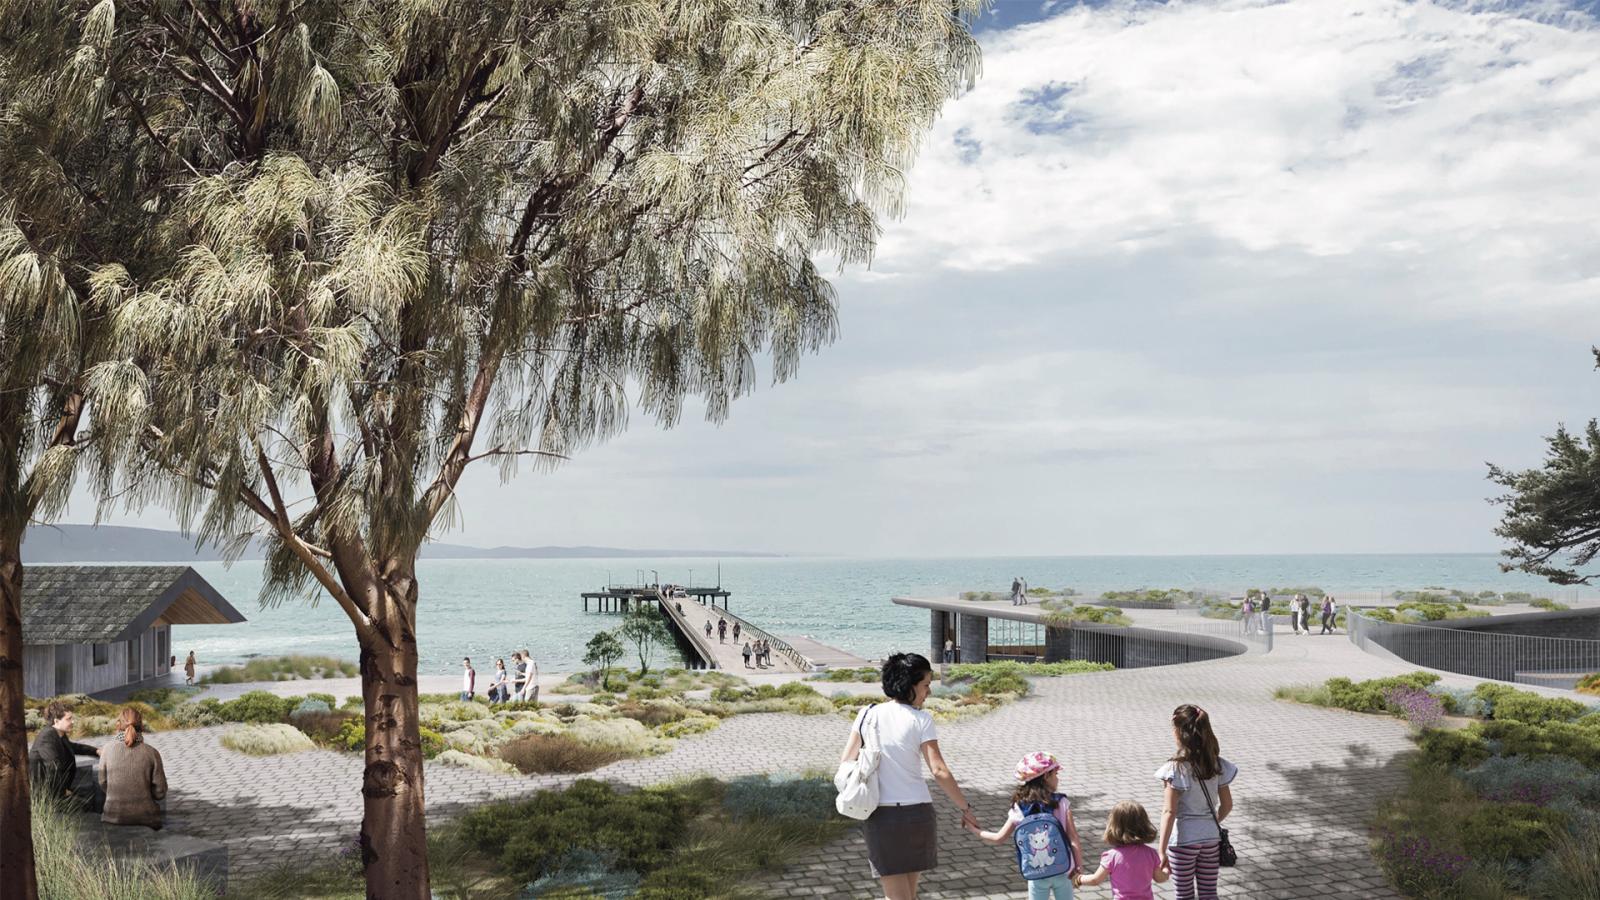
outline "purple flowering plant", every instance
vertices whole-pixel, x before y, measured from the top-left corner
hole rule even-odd
[[[1386,831],[1380,839],[1380,859],[1398,887],[1406,891],[1426,892],[1447,889],[1457,883],[1470,867],[1470,859],[1453,847],[1443,845],[1423,836]]]
[[[1440,727],[1445,717],[1445,711],[1443,703],[1439,697],[1425,690],[1409,686],[1397,686],[1385,692],[1385,699],[1390,709],[1395,711],[1403,717],[1415,728],[1422,730]]]

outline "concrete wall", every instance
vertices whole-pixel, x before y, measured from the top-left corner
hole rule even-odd
[[[969,614],[958,615],[959,635],[957,642],[959,651],[959,661],[965,663],[981,663],[987,661],[988,649],[988,618]]]

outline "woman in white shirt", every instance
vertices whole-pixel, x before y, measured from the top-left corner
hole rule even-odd
[[[893,654],[882,666],[882,687],[890,702],[873,705],[858,715],[841,761],[855,759],[861,747],[864,728],[881,751],[877,774],[880,791],[879,807],[862,825],[873,875],[881,880],[886,900],[911,900],[917,896],[920,873],[937,865],[936,821],[931,796],[922,773],[923,763],[948,798],[962,811],[962,825],[978,825],[970,807],[941,754],[932,715],[921,708],[930,693],[932,666],[921,654]]]

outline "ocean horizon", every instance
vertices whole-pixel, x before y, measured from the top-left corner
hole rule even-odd
[[[1185,556],[1053,556],[965,558],[849,557],[769,557],[720,560],[720,584],[730,592],[730,610],[779,637],[805,636],[870,659],[899,650],[927,651],[927,613],[891,603],[895,596],[951,596],[966,590],[1007,590],[1013,577],[1023,577],[1031,587],[1071,588],[1090,597],[1106,590],[1172,588],[1241,591],[1250,587],[1319,587],[1353,601],[1370,601],[1394,591],[1430,587],[1527,592],[1559,599],[1595,596],[1594,588],[1557,587],[1531,575],[1500,572],[1498,554],[1305,554]],[[545,671],[581,670],[584,645],[595,632],[617,626],[617,615],[584,611],[580,593],[640,581],[708,586],[717,583],[719,559],[444,559],[419,561],[418,637],[423,675],[457,672],[462,656],[472,656],[480,669],[527,646]],[[262,610],[258,602],[262,573],[261,561],[241,560],[229,565],[219,562],[192,563],[248,620],[236,625],[176,627],[172,652],[180,658],[192,649],[202,665],[236,663],[251,657],[301,653],[357,658],[353,629],[335,603],[321,595],[313,602],[292,600]]]

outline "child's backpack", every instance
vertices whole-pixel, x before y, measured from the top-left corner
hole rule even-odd
[[[1037,803],[1031,803],[1022,808],[1023,817],[1013,833],[1017,850],[1019,871],[1023,878],[1030,881],[1066,874],[1074,868],[1074,860],[1062,826],[1053,809]],[[1063,795],[1057,794],[1054,799],[1057,804],[1065,802]]]

